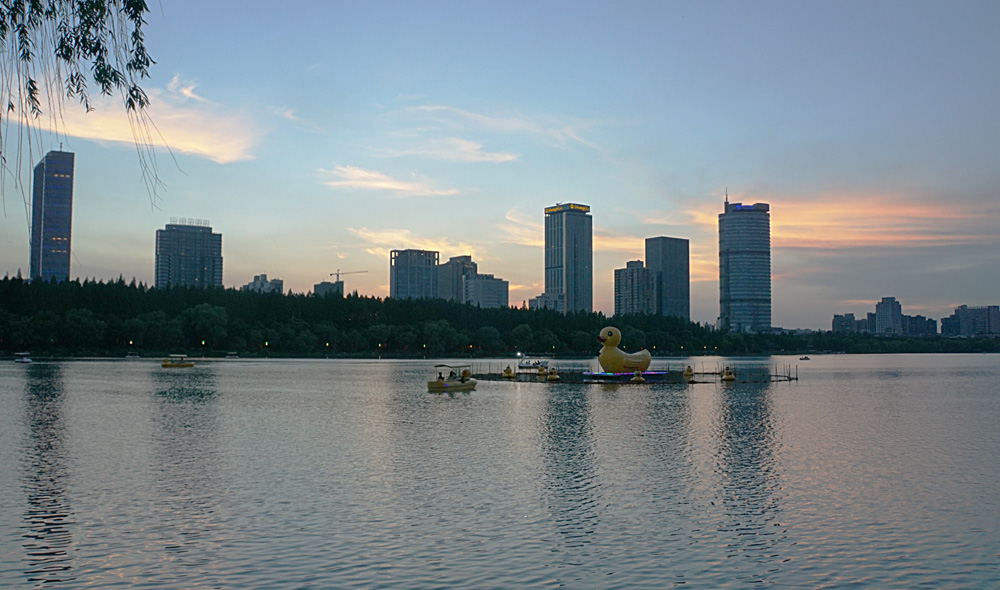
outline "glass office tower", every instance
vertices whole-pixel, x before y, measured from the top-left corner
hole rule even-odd
[[[553,303],[552,307],[562,313],[577,311],[591,312],[593,308],[593,270],[592,219],[589,206],[572,203],[545,208],[545,238],[544,253],[545,273],[544,277],[545,291],[542,298]]]
[[[771,327],[771,277],[769,204],[763,203],[748,205],[725,202],[725,212],[719,215],[720,328],[720,329],[742,332],[758,332],[769,331]]]
[[[51,151],[35,166],[33,181],[30,256],[30,278],[51,281],[64,281],[69,279],[70,269],[74,163],[75,154],[61,151]]]

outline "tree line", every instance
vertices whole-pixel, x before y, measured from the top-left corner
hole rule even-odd
[[[219,288],[151,288],[135,281],[28,281],[7,276],[0,281],[0,354],[26,350],[36,355],[69,356],[120,356],[131,350],[148,356],[172,353],[213,356],[232,351],[244,356],[287,356],[291,357],[378,356],[418,357],[528,355],[593,356],[600,350],[596,337],[602,326],[614,325],[623,331],[622,348],[628,352],[646,348],[655,355],[746,354],[797,353],[811,351],[862,352],[995,352],[1000,350],[996,339],[892,338],[822,332],[806,335],[748,334],[719,333],[681,318],[645,315],[605,316],[600,313],[570,313],[514,308],[486,309],[439,299],[399,299],[358,296],[265,293]]]

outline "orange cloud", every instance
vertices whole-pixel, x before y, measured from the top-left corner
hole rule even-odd
[[[251,151],[258,141],[260,133],[247,115],[211,103],[195,94],[193,84],[181,86],[172,81],[172,91],[149,90],[150,104],[147,110],[149,124],[128,115],[116,99],[102,96],[93,100],[91,113],[74,106],[62,110],[61,122],[67,135],[93,140],[135,144],[137,129],[140,143],[169,148],[173,152],[184,153],[206,158],[221,164],[229,163],[253,158]],[[194,101],[192,107],[184,104]]]

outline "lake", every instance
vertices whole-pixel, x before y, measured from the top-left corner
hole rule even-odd
[[[756,362],[797,368],[800,381],[780,383],[601,385],[481,382],[475,392],[451,396],[426,393],[435,361],[199,361],[192,369],[162,369],[157,360],[9,363],[0,364],[0,588],[661,588],[675,586],[694,588],[1000,588],[1000,355],[829,355],[803,361],[785,356],[752,360],[692,359],[697,368]]]

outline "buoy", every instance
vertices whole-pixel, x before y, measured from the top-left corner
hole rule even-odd
[[[637,370],[634,372],[634,376],[630,379],[631,382],[636,383],[643,383],[646,381],[642,376],[642,371]]]
[[[547,381],[556,381],[560,380],[560,377],[554,368],[548,371]]]
[[[515,376],[510,366],[507,366],[504,370],[501,376],[505,379],[513,379]]]
[[[690,381],[692,378],[694,374],[693,370],[691,366],[687,366],[684,371],[683,375],[686,379]]]
[[[722,376],[722,381],[731,382],[735,380],[735,376],[731,370],[727,367],[724,372]]]

